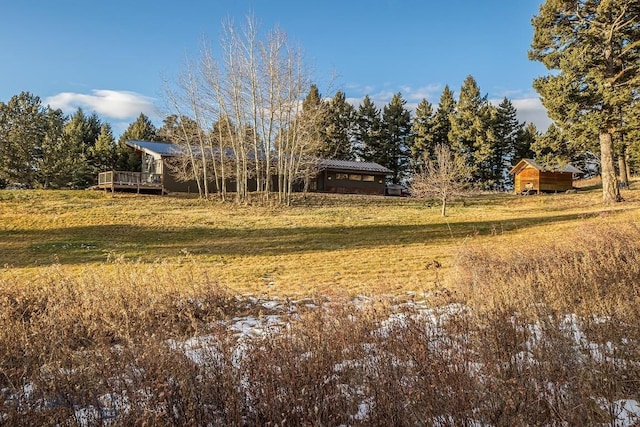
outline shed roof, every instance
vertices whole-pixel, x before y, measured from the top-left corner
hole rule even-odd
[[[129,146],[138,150],[145,151],[151,154],[157,154],[163,157],[174,157],[180,154],[183,150],[177,145],[172,143],[166,142],[153,141],[131,140],[127,140],[126,143]]]
[[[350,161],[340,160],[330,160],[322,159],[319,164],[320,169],[335,169],[349,171],[362,171],[375,173],[388,174],[393,172],[390,169],[373,162]]]
[[[582,171],[571,164],[567,164],[560,167],[556,166],[552,166],[544,164],[542,165],[538,163],[532,159],[521,159],[510,171],[511,174],[515,174],[519,172],[526,167],[530,167],[536,169],[540,171],[549,172],[572,173],[582,173]]]

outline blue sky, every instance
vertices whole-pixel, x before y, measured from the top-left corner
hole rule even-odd
[[[543,66],[528,60],[527,55],[533,32],[530,22],[543,0],[451,0],[445,1],[409,0],[186,0],[181,2],[160,0],[61,0],[55,1],[21,0],[4,3],[0,21],[0,101],[6,102],[12,96],[28,90],[48,103],[69,113],[80,107],[89,112],[95,111],[119,133],[143,111],[159,124],[163,80],[176,78],[183,67],[185,56],[197,57],[204,36],[215,43],[219,40],[221,22],[229,18],[240,25],[252,14],[265,33],[277,26],[286,33],[290,41],[301,47],[324,96],[330,96],[339,88],[356,106],[367,93],[380,107],[389,101],[394,93],[401,92],[410,109],[424,98],[436,104],[446,83],[457,94],[466,76],[473,75],[484,94],[497,103],[506,95],[518,109],[521,120],[534,122],[542,132],[547,129],[549,121],[531,85],[534,78],[547,73]]]

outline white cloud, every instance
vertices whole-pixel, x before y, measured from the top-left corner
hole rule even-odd
[[[433,104],[437,104],[440,96],[443,89],[443,86],[439,84],[431,84],[431,85],[420,87],[415,89],[407,86],[402,88],[402,92],[403,98],[409,101],[409,103],[413,102],[417,104],[418,103],[425,99]]]
[[[45,99],[45,103],[50,105],[53,108],[59,108],[67,113],[72,113],[79,107],[90,111],[94,111],[101,116],[108,118],[121,120],[134,118],[143,113],[148,116],[156,116],[156,110],[153,104],[154,99],[134,92],[127,91],[105,90],[92,90],[91,94],[87,94],[68,92],[63,92]]]
[[[511,99],[512,104],[517,110],[518,119],[535,125],[538,131],[544,133],[548,128],[552,122],[548,116],[545,108],[538,97],[528,97],[530,98]]]

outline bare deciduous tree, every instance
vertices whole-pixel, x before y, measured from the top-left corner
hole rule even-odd
[[[266,38],[261,38],[255,20],[249,17],[246,25],[239,30],[230,22],[224,23],[218,57],[206,44],[197,67],[187,64],[186,77],[178,81],[175,89],[165,91],[175,112],[177,104],[185,105],[182,111],[188,110],[202,129],[209,129],[194,143],[197,154],[211,159],[200,159],[201,173],[206,174],[209,161],[216,181],[216,187],[223,198],[226,191],[225,182],[228,177],[235,181],[236,198],[237,202],[247,202],[250,180],[255,180],[256,191],[267,199],[271,191],[277,191],[279,203],[289,204],[295,181],[300,178],[317,142],[309,139],[301,121],[297,120],[302,111],[302,100],[311,85],[310,74],[305,65],[301,51],[289,46],[285,33],[277,29],[270,32]],[[278,176],[277,188],[272,188],[272,176]],[[207,181],[212,177],[202,177],[205,194]],[[195,153],[189,148],[185,153]]]
[[[436,198],[441,201],[442,205],[441,211],[442,217],[446,216],[447,204],[452,198],[462,196],[466,193],[467,181],[470,176],[471,170],[466,164],[464,158],[458,156],[454,156],[448,146],[444,145],[436,145],[434,152],[435,159],[433,160],[427,155],[424,156],[424,165],[422,169],[412,176],[411,192],[413,196],[419,198]]]

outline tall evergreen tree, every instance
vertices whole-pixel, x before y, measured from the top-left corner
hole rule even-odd
[[[21,183],[33,187],[37,182],[38,163],[42,153],[42,146],[46,132],[47,122],[40,98],[28,92],[24,92],[14,96],[5,104],[0,101],[0,179],[6,183]]]
[[[550,166],[561,166],[570,163],[574,160],[574,156],[575,150],[570,146],[570,142],[560,128],[554,124],[551,124],[544,135],[539,135],[531,146],[531,150],[535,153],[535,158],[539,163]]]
[[[317,86],[312,83],[308,94],[303,101],[302,106],[302,112],[299,118],[301,126],[299,128],[307,146],[316,148],[312,152],[318,153],[320,146],[322,148],[327,119],[326,109],[327,105],[322,99],[321,95]]]
[[[189,117],[172,114],[166,117],[163,121],[163,125],[157,130],[155,138],[157,141],[169,142],[180,145],[189,145],[193,147],[197,146],[198,144],[199,137],[203,132],[196,121]]]
[[[505,97],[501,103],[496,108],[492,123],[493,141],[493,146],[491,160],[491,179],[496,183],[498,188],[502,188],[508,179],[508,168],[513,162],[518,137],[525,124],[520,124],[517,118],[517,111],[511,102]]]
[[[117,152],[118,152],[117,166],[118,170],[135,171],[140,171],[141,163],[139,158],[131,148],[125,145],[127,140],[141,140],[154,141],[158,139],[156,128],[147,116],[141,113],[133,123],[132,122],[119,139]]]
[[[178,122],[179,120],[177,114],[171,114],[163,119],[163,123],[161,127],[157,129],[156,133],[157,137],[160,141],[169,142],[174,142],[174,138],[176,137],[178,129]]]
[[[357,111],[355,131],[356,149],[357,154],[360,159],[366,161],[375,161],[382,156],[383,144],[381,130],[382,126],[380,112],[367,94],[363,100]]]
[[[451,118],[456,109],[456,102],[454,98],[454,93],[450,89],[448,85],[446,85],[441,95],[437,109],[434,115],[432,129],[434,145],[445,145],[450,146],[451,144],[449,137],[451,129]]]
[[[519,130],[515,143],[513,157],[509,166],[511,168],[521,159],[534,157],[534,153],[531,147],[535,142],[539,134],[539,133],[534,123],[527,123],[524,127]]]
[[[640,2],[636,0],[547,0],[542,5],[537,16],[533,18],[534,36],[528,57],[543,63],[552,73],[534,80],[534,87],[538,92],[552,120],[570,133],[573,140],[581,134],[597,133],[600,144],[600,156],[603,187],[603,202],[608,203],[621,200],[615,168],[614,155],[614,134],[621,130],[620,115],[623,107],[640,98]]]
[[[69,155],[68,161],[71,169],[67,178],[59,177],[62,179],[68,179],[69,185],[80,187],[88,187],[95,179],[96,169],[91,154],[92,149],[99,135],[101,126],[101,122],[95,113],[89,116],[85,115],[82,109],[80,107],[68,120],[64,127],[64,133],[66,149]]]
[[[383,109],[382,118],[382,144],[378,159],[374,161],[388,168],[393,172],[392,179],[393,183],[399,183],[405,178],[409,161],[409,143],[411,136],[411,114],[409,110],[405,108],[406,102],[400,93],[396,93],[391,100]]]
[[[44,188],[55,188],[72,187],[79,184],[74,180],[77,176],[77,171],[84,172],[87,166],[86,159],[83,154],[76,149],[69,147],[69,141],[65,132],[65,118],[61,110],[54,110],[47,108],[44,112],[44,117],[46,121],[45,131],[38,159],[38,165],[37,172],[39,184]]]
[[[322,98],[317,85],[313,84],[310,87],[309,92],[303,101],[303,105],[302,106],[303,110],[308,112],[315,109],[320,107],[322,103]]]
[[[468,76],[461,87],[460,93],[455,114],[451,116],[451,129],[449,136],[451,143],[452,151],[466,159],[467,164],[473,171],[473,180],[478,184],[485,186],[493,184],[492,179],[491,160],[494,141],[490,128],[492,117],[492,111],[486,96],[482,96],[478,85],[472,76]]]
[[[96,140],[95,144],[91,149],[91,156],[93,160],[96,172],[110,171],[116,168],[117,152],[117,148],[111,127],[108,123],[104,123],[101,127],[101,131]]]
[[[410,147],[411,157],[414,169],[420,169],[424,155],[428,158],[433,158],[435,146],[433,129],[434,123],[434,117],[433,106],[424,98],[417,106],[415,116],[413,120],[411,129],[412,133]]]
[[[352,141],[355,123],[355,110],[353,106],[346,101],[345,93],[341,91],[337,91],[333,98],[328,102],[326,114],[326,126],[324,130],[323,143],[320,148],[319,157],[328,159],[347,160],[354,160],[354,154]]]

